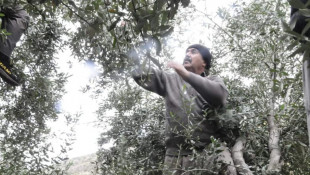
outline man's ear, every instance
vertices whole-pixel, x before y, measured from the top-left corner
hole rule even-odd
[[[205,62],[202,64],[202,67],[204,70],[207,64]]]

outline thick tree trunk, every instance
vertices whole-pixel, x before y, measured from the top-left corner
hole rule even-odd
[[[249,167],[245,162],[244,158],[243,157],[244,144],[246,143],[246,139],[243,137],[239,137],[236,141],[236,142],[232,149],[232,155],[235,166],[237,170],[240,174],[247,175],[253,175],[253,174],[249,168]]]
[[[281,169],[280,159],[281,155],[279,143],[280,137],[280,131],[277,124],[275,120],[275,106],[274,106],[276,101],[275,98],[275,94],[274,90],[275,85],[274,83],[277,77],[276,72],[273,72],[271,76],[272,82],[272,96],[270,102],[270,110],[268,115],[267,118],[269,129],[269,136],[268,145],[270,153],[269,164],[267,170],[267,172],[271,172],[269,173],[280,171]],[[274,70],[276,70],[276,63],[274,63]]]
[[[307,117],[307,127],[308,129],[309,145],[310,148],[310,62],[309,57],[310,55],[305,53],[304,56],[304,60],[305,60],[303,64],[303,85],[304,97],[304,101]]]
[[[267,170],[270,171],[279,171],[281,168],[280,159],[281,155],[279,143],[280,136],[280,132],[278,127],[275,121],[274,115],[268,115],[268,119],[269,131],[269,139],[268,143],[270,154],[270,156],[268,168]]]

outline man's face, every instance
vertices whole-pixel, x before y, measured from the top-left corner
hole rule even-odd
[[[194,73],[201,74],[204,70],[206,64],[203,59],[202,56],[198,50],[194,48],[190,48],[186,50],[186,55],[183,62],[184,67],[189,71],[193,72]]]

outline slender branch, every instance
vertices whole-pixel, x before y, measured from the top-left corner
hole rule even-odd
[[[211,18],[204,12],[200,11],[196,9],[197,11],[205,15],[206,18],[208,19],[221,30],[235,42],[240,50],[243,52],[247,53],[247,51],[243,49],[242,45],[241,47],[240,44],[237,42],[236,42],[233,36],[225,30]]]
[[[35,11],[36,9],[42,17],[44,21],[46,18],[46,17],[42,10],[39,9],[36,5],[31,2],[27,2],[33,7],[34,7]]]
[[[131,0],[133,8],[135,14],[137,14],[137,10],[136,12],[137,9],[135,8],[135,4],[133,0]],[[143,34],[141,28],[139,31],[141,35],[144,42],[146,42]],[[137,18],[137,20],[138,20],[138,19]]]
[[[108,17],[110,21],[111,25],[113,23],[109,12],[107,6],[108,5],[105,6],[107,11]],[[121,53],[121,49],[120,48],[119,43],[120,42],[116,41],[117,47],[119,51],[119,53]],[[113,35],[116,39],[115,33],[112,33],[115,35]],[[105,0],[104,2],[106,3]]]
[[[78,17],[83,21],[88,24],[88,25],[92,27],[92,26],[86,19],[81,16],[75,11],[62,1],[61,0],[61,4],[62,4],[66,7],[71,11]]]

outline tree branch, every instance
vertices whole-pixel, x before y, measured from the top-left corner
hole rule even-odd
[[[309,52],[305,51],[304,53],[303,60],[304,60],[302,72],[303,72],[303,82],[304,100],[304,104],[306,112],[307,118],[307,125],[309,141],[309,148],[310,146],[310,89],[309,91],[310,83],[310,72],[309,67],[310,63],[309,58]]]
[[[252,171],[250,170],[248,165],[245,162],[244,157],[243,159],[243,154],[244,146],[246,142],[246,139],[243,137],[239,137],[236,141],[236,142],[232,149],[232,157],[236,168],[239,173],[246,175],[253,175]]]
[[[275,96],[275,81],[277,76],[276,71],[273,71],[271,76],[272,82],[271,80],[272,87],[271,85],[272,96],[270,102],[270,111],[268,115],[267,114],[267,118],[269,129],[269,138],[268,145],[270,153],[269,164],[267,170],[268,173],[280,171],[281,167],[280,160],[281,155],[279,143],[280,137],[280,131],[275,121],[275,109],[274,105],[276,101]],[[274,70],[278,69],[277,68],[277,63],[275,62],[276,58],[276,52],[274,49],[274,59],[273,57]]]
[[[280,136],[280,132],[278,127],[276,123],[275,124],[275,119],[273,115],[268,115],[267,118],[269,129],[269,138],[268,145],[270,153],[270,156],[269,163],[267,171],[271,172],[272,171],[279,171],[281,167],[280,160],[281,155],[279,143]]]
[[[92,25],[85,19],[81,16],[75,11],[62,1],[61,0],[61,4],[62,4],[66,7],[71,11],[78,17],[83,21],[88,24],[88,25],[92,27]]]

